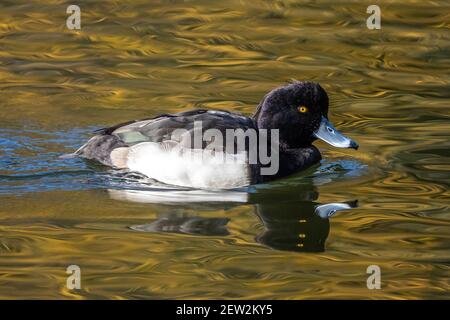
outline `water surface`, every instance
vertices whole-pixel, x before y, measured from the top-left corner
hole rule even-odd
[[[65,25],[67,1],[2,1],[0,12],[0,298],[155,298],[246,298],[281,299],[356,298],[361,299],[448,298],[449,254],[449,83],[450,57],[449,7],[448,1],[384,1],[382,5],[382,30],[368,30],[365,25],[367,1],[238,1],[214,2],[206,1],[76,1],[82,12],[82,30],[68,31]],[[325,158],[320,165],[285,179],[268,184],[223,192],[210,192],[178,188],[174,191],[126,172],[116,172],[75,159],[59,159],[60,155],[77,149],[91,134],[93,130],[127,120],[198,108],[219,108],[251,115],[264,93],[292,79],[319,81],[330,95],[330,117],[338,128],[360,143],[359,151],[337,149],[317,142]],[[78,264],[82,271],[82,290],[66,289],[66,266]],[[382,290],[366,289],[366,267],[379,264],[382,272]]]

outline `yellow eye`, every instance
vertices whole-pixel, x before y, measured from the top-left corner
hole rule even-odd
[[[301,106],[298,108],[299,112],[304,113],[306,113],[308,110],[308,108],[304,106]]]

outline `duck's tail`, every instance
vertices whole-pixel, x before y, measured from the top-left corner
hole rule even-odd
[[[78,149],[72,153],[61,155],[60,158],[64,159],[68,159],[78,157],[97,161],[105,165],[111,166],[115,166],[111,160],[111,154],[113,150],[122,147],[127,147],[117,136],[111,135],[106,135],[100,134],[94,136]]]
[[[83,155],[83,151],[96,136],[95,136],[90,139],[83,145],[75,151],[72,153],[64,154],[59,156],[60,159],[68,159],[75,158]]]

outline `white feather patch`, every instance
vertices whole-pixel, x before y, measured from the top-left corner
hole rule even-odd
[[[249,185],[251,182],[250,172],[246,153],[235,154],[230,154],[223,152],[214,152],[210,150],[194,149],[184,148],[178,145],[168,147],[167,143],[143,142],[129,148],[127,158],[127,167],[132,171],[139,172],[149,177],[168,184],[180,186],[207,189],[224,189],[235,188]]]

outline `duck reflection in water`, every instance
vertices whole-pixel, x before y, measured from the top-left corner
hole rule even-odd
[[[219,210],[225,210],[245,204],[253,204],[256,215],[264,226],[264,230],[255,237],[256,242],[277,250],[281,250],[305,252],[321,252],[325,250],[325,243],[330,230],[329,218],[337,211],[351,209],[357,207],[357,201],[341,202],[321,204],[316,202],[319,195],[314,185],[310,184],[275,188],[259,188],[249,192],[245,190],[214,192],[195,190],[134,190],[112,189],[108,190],[112,199],[153,204],[157,204],[159,213],[156,219],[146,224],[129,226],[132,230],[144,232],[163,232],[209,236],[225,236],[229,234],[227,226],[230,219],[226,217],[205,217],[186,214],[188,210],[197,212]]]

